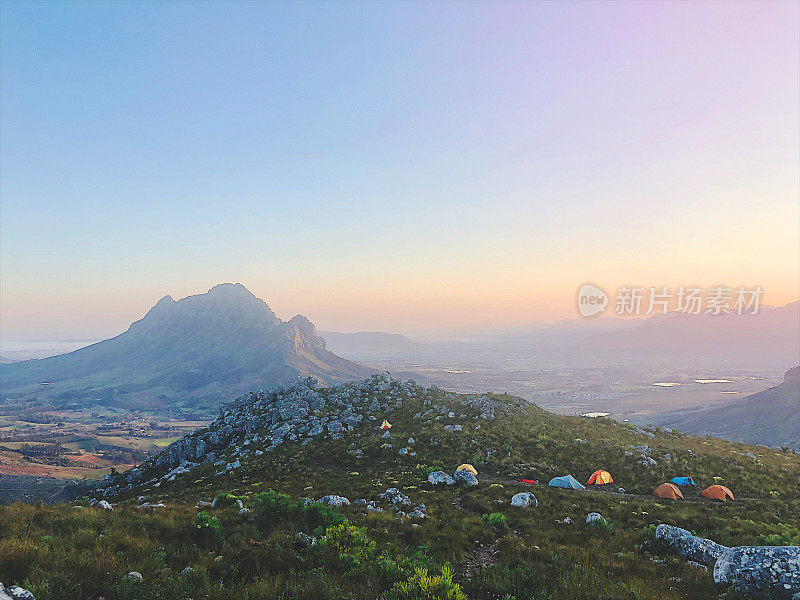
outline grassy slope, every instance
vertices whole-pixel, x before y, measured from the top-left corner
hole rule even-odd
[[[676,559],[659,554],[647,527],[666,521],[728,545],[757,544],[767,536],[783,535],[783,541],[800,542],[800,455],[659,431],[654,439],[637,434],[630,428],[608,420],[556,416],[532,407],[498,421],[458,419],[467,432],[444,432],[448,418],[423,426],[411,417],[422,408],[421,400],[410,400],[392,414],[392,448],[385,448],[375,424],[360,427],[340,440],[317,440],[306,446],[286,444],[261,457],[245,461],[238,472],[215,477],[213,465],[204,465],[172,483],[131,493],[167,502],[168,508],[140,510],[130,498],[110,513],[91,508],[13,506],[0,509],[0,571],[3,583],[24,582],[40,600],[163,598],[386,598],[395,582],[407,579],[416,565],[438,570],[445,562],[455,567],[455,580],[470,598],[542,599],[547,598],[717,598],[712,578]],[[233,511],[210,511],[220,518],[221,535],[204,537],[195,526],[197,499],[211,500],[219,492],[234,492],[252,507],[257,492],[273,489],[291,495],[317,498],[330,493],[373,500],[390,485],[401,488],[415,504],[425,502],[429,517],[417,528],[391,514],[368,513],[354,505],[337,510],[365,532],[366,538],[355,536],[334,552],[324,544],[301,550],[293,540],[294,533],[326,526],[296,508],[282,512],[279,519],[244,517]],[[702,486],[720,481],[738,495],[735,503],[715,504],[690,491],[682,503],[657,500],[648,494],[659,484],[676,475],[690,475]],[[595,468],[607,468],[627,494],[598,491],[577,492],[515,483],[516,478],[546,480],[569,472],[584,482]],[[479,469],[481,484],[478,488],[433,488],[425,481],[429,470],[441,468],[449,472],[466,460]],[[511,494],[533,490],[541,504],[534,510],[510,508]],[[659,465],[648,469],[623,451],[647,443]],[[590,511],[600,511],[612,523],[611,531],[582,524]],[[509,530],[487,524],[480,516],[489,513],[505,514]],[[126,585],[120,578],[130,570],[140,570],[145,580],[141,586]],[[415,438],[416,457],[397,455],[409,436]],[[360,447],[366,456],[359,460],[347,452]],[[188,565],[195,570],[188,578],[177,574]],[[568,516],[575,522],[569,526],[556,521]],[[449,404],[435,391],[434,403]],[[366,549],[364,540],[376,542],[375,550]],[[454,406],[456,414],[473,412]]]

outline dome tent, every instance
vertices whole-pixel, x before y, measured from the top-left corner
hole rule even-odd
[[[653,491],[653,495],[659,498],[676,500],[683,499],[683,495],[677,486],[672,483],[663,483]]]
[[[608,471],[602,470],[597,470],[589,477],[588,484],[602,485],[606,484],[613,483],[613,479]]]
[[[558,477],[551,479],[548,485],[552,487],[556,487],[568,489],[581,490],[586,490],[585,486],[583,485],[571,475],[567,475]]]
[[[674,484],[684,486],[696,486],[696,484],[691,477],[675,477],[670,480]]]
[[[389,420],[384,419],[383,422],[380,427],[381,430],[387,430],[391,428],[393,426],[387,421]]]
[[[466,463],[459,465],[456,469],[456,471],[468,471],[470,472],[477,477],[478,473],[474,466],[470,464]]]
[[[702,496],[710,499],[722,501],[733,500],[735,499],[731,491],[727,487],[720,485],[713,485],[702,491]]]

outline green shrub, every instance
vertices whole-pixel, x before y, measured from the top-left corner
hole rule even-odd
[[[501,532],[505,532],[510,529],[505,515],[501,513],[482,514],[482,518],[484,522]]]
[[[452,581],[453,571],[446,565],[442,570],[440,575],[431,577],[426,569],[416,569],[413,575],[406,581],[395,584],[386,596],[387,600],[467,600],[467,596],[463,592],[459,586]]]
[[[325,536],[318,545],[321,555],[326,564],[346,574],[364,573],[372,564],[376,556],[376,543],[367,536],[366,528],[353,526],[345,519],[339,524],[327,528]]]
[[[760,535],[756,545],[775,546],[800,545],[800,530],[793,528],[787,528],[779,533],[767,535]]]
[[[270,489],[269,491],[256,494],[253,499],[253,509],[257,519],[263,524],[273,524],[285,518],[292,513],[298,513],[300,510],[300,503],[287,495],[278,493]]]
[[[194,528],[198,533],[200,538],[206,540],[217,540],[221,539],[222,531],[221,523],[218,517],[209,514],[205,512],[201,512],[195,516]]]

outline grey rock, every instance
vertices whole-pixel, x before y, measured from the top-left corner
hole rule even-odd
[[[733,547],[717,559],[713,572],[715,583],[725,586],[731,586],[738,591],[749,596],[757,594],[764,595],[770,593],[777,598],[788,598],[800,592],[800,546],[765,547],[753,546]]]
[[[727,554],[730,548],[700,537],[694,536],[688,531],[684,529],[660,523],[656,529],[655,538],[662,541],[668,545],[672,551],[680,556],[710,567],[714,566],[718,559]]]
[[[341,506],[350,505],[350,502],[348,498],[336,495],[326,495],[318,501],[322,503],[333,506]]]
[[[2,583],[0,583],[0,600],[35,600],[33,593],[16,585],[9,586],[8,588],[4,588]]]
[[[385,492],[379,495],[380,498],[391,502],[393,506],[397,506],[398,504],[406,506],[411,506],[411,501],[409,497],[401,492],[396,488],[388,488]]]
[[[522,492],[513,495],[511,502],[511,507],[526,508],[533,508],[538,506],[538,501],[534,495],[530,492]]]
[[[596,512],[592,512],[587,515],[586,520],[586,525],[598,525],[606,522],[606,520],[601,514]]]
[[[188,576],[189,575],[193,572],[193,570],[191,566],[186,566],[179,574],[179,576],[184,577]]]
[[[139,584],[143,582],[143,578],[141,574],[137,571],[132,571],[123,576],[123,580],[131,582],[135,584]]]
[[[105,510],[113,510],[113,506],[108,502],[106,500],[102,500],[97,503],[98,508]]]
[[[469,486],[477,486],[479,483],[477,478],[472,472],[465,470],[461,470],[454,473],[454,478],[458,483]]]
[[[448,474],[442,471],[436,471],[429,474],[428,480],[431,484],[438,485],[452,485],[456,483],[455,479]]]

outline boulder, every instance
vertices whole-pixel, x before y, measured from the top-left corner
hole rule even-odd
[[[113,510],[113,508],[111,504],[105,500],[102,500],[97,503],[98,508],[105,510]]]
[[[738,591],[750,597],[759,592],[766,596],[778,598],[790,598],[795,594],[800,593],[800,546],[767,547],[761,546],[743,546],[731,548],[717,559],[713,572],[715,582],[720,585],[731,586]]]
[[[438,485],[451,485],[455,484],[455,479],[448,474],[442,471],[436,471],[429,474],[428,480],[431,484]]]
[[[477,486],[479,482],[476,476],[472,472],[465,470],[461,470],[454,473],[454,478],[458,483],[469,486]]]
[[[33,593],[25,589],[15,585],[5,588],[1,582],[0,584],[0,600],[35,600]]]
[[[409,497],[401,492],[396,488],[388,488],[385,492],[379,495],[380,498],[388,501],[392,503],[392,505],[397,506],[399,504],[406,506],[410,506],[411,502]]]
[[[530,492],[521,492],[523,493],[518,493],[513,496],[511,502],[511,507],[526,508],[533,508],[538,506],[538,501],[534,495]]]
[[[350,505],[350,502],[348,498],[336,495],[326,495],[318,501],[322,503],[333,506],[341,506]]]
[[[141,574],[137,571],[131,571],[123,577],[123,580],[131,582],[135,584],[139,584],[143,582],[143,578]]]
[[[712,568],[717,561],[727,553],[730,549],[714,542],[700,537],[694,536],[688,531],[684,529],[660,523],[656,529],[655,538],[662,541],[668,545],[672,551],[680,556]]]
[[[596,512],[592,512],[587,515],[586,520],[586,525],[600,525],[607,522],[605,518],[601,514]]]

